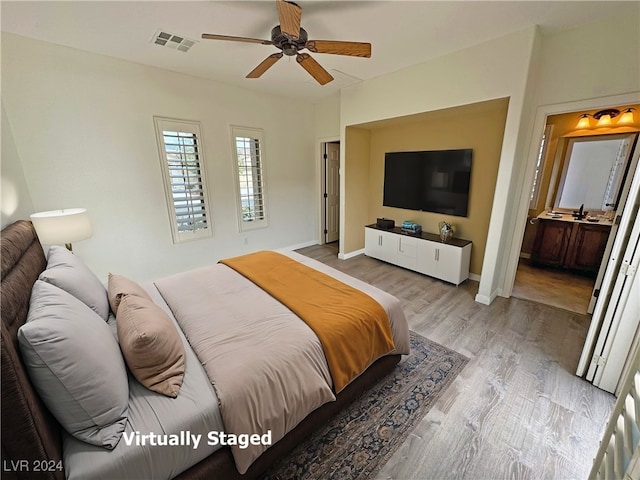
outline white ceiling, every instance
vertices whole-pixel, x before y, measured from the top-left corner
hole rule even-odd
[[[265,39],[270,39],[270,29],[279,23],[275,1],[42,1],[38,2],[1,0],[1,30],[24,36],[187,74],[215,80],[265,92],[314,101],[332,94],[345,85],[378,76],[534,25],[539,25],[544,33],[591,23],[605,17],[624,15],[640,16],[640,2],[634,1],[396,1],[297,1],[302,8],[302,24],[311,39],[371,42],[372,47],[371,59],[313,53],[314,58],[336,78],[333,82],[321,87],[290,57],[284,57],[259,79],[246,79],[245,75],[270,54],[278,51],[274,46],[200,39],[202,32]],[[196,40],[197,44],[186,53],[155,45],[150,41],[158,29]]]

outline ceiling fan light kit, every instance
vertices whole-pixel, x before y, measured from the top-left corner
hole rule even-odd
[[[202,34],[203,39],[234,41],[267,45],[272,45],[279,48],[281,52],[270,55],[249,73],[246,78],[259,78],[284,55],[295,56],[297,61],[321,86],[333,81],[333,77],[308,53],[300,53],[300,50],[306,49],[314,53],[321,53],[369,58],[371,54],[371,44],[362,42],[352,42],[325,40],[309,40],[307,32],[300,26],[302,9],[298,4],[284,0],[276,0],[280,24],[274,27],[271,32],[271,40],[264,40],[245,37],[211,34]]]

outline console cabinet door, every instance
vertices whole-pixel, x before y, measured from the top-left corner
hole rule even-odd
[[[437,248],[438,244],[430,241],[422,241],[418,243],[417,252],[417,271],[424,274],[435,277],[437,276],[438,264],[437,256],[438,254]]]
[[[391,233],[369,228],[365,228],[365,255],[391,263],[397,263],[398,253],[398,235]]]
[[[465,247],[459,247],[437,242],[425,241],[419,242],[417,264],[420,272],[457,285],[469,277],[468,267],[470,258],[470,244]]]
[[[437,277],[445,281],[458,285],[469,276],[468,268],[470,257],[470,245],[465,247],[457,247],[445,244],[438,244],[437,249]]]

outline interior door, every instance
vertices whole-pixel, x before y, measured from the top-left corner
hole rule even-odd
[[[612,299],[606,311],[602,329],[595,347],[594,358],[587,373],[587,379],[592,381],[595,386],[615,394],[626,361],[632,346],[633,340],[640,323],[640,275],[636,275],[640,262],[640,222],[637,218],[637,204],[636,207],[636,220],[630,236],[629,242],[623,256],[622,263],[613,288]]]
[[[622,212],[626,204],[632,179],[633,172],[636,171],[640,154],[640,149],[637,145],[637,134],[628,136],[622,147],[627,149],[620,154],[625,157],[619,160],[624,161],[630,157],[628,172],[623,181],[622,187],[617,205],[615,205],[616,215],[616,220],[612,226],[604,253],[603,259],[607,259],[611,254],[615,238],[617,234],[619,222],[622,216]],[[597,299],[603,290],[602,286],[607,262],[603,261],[600,266],[587,310],[587,314],[593,314]]]
[[[339,227],[340,195],[339,178],[340,156],[340,144],[336,142],[326,144],[326,154],[325,189],[324,196],[325,200],[326,223],[325,230],[325,242],[328,243],[339,240]]]
[[[632,290],[633,278],[640,255],[638,244],[640,236],[640,221],[637,216],[640,205],[640,166],[635,162],[632,179],[613,244],[607,261],[602,283],[602,288],[594,309],[592,319],[576,374],[584,377],[603,389],[611,388],[611,378],[621,374],[624,361],[620,364],[619,360],[621,356],[625,358],[631,345],[631,341],[640,321],[640,316],[636,311],[634,315],[629,316],[630,309],[625,311],[626,300]],[[606,369],[606,380],[600,384]],[[626,339],[628,345],[623,345]],[[634,308],[631,303],[629,308]]]

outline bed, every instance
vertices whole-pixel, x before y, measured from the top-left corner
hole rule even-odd
[[[113,425],[124,425],[114,445],[95,444],[92,430],[87,441],[61,427],[58,408],[38,381],[35,388],[32,380],[33,362],[25,352],[24,341],[29,326],[42,321],[38,316],[45,308],[33,306],[34,298],[49,295],[54,289],[41,280],[51,268],[51,254],[46,258],[30,221],[19,221],[3,229],[1,234],[2,398],[2,448],[3,478],[83,478],[132,477],[193,479],[204,478],[255,478],[281,459],[308,435],[395,367],[402,354],[408,354],[408,326],[398,302],[389,295],[308,258],[294,253],[285,254],[286,261],[311,268],[360,290],[380,303],[389,315],[393,347],[381,355],[376,354],[363,371],[340,383],[330,365],[325,365],[318,375],[326,378],[328,385],[318,402],[292,414],[288,406],[287,421],[258,418],[247,425],[265,425],[256,439],[274,431],[273,445],[261,445],[249,456],[237,445],[223,445],[219,436],[210,436],[212,431],[233,436],[233,430],[224,429],[233,422],[225,416],[225,406],[251,396],[246,389],[251,376],[264,377],[257,364],[243,358],[252,369],[238,384],[240,393],[221,394],[232,399],[220,402],[220,385],[210,379],[211,370],[216,371],[217,357],[235,349],[236,337],[244,337],[242,332],[230,333],[238,319],[223,326],[223,333],[207,330],[210,322],[200,322],[199,317],[245,318],[246,313],[274,318],[278,322],[298,316],[258,287],[234,266],[220,264],[164,278],[142,286],[154,305],[163,310],[174,326],[184,351],[181,364],[179,394],[150,392],[126,367],[126,394],[113,387],[108,393],[115,397],[126,395],[126,414]],[[104,318],[104,343],[118,342],[118,327],[110,303]],[[222,338],[212,351],[212,357],[202,360],[200,356],[207,346],[197,346],[206,335]],[[126,361],[96,354],[110,369],[119,370]],[[193,301],[179,302],[191,295],[195,298],[209,297],[209,307],[193,307]],[[261,297],[266,302],[255,308],[251,302],[230,299],[234,291],[244,299]],[[144,435],[153,430],[164,433],[164,443]],[[242,408],[252,409],[263,405],[261,393],[255,396],[259,401]],[[238,369],[226,372],[229,384],[234,382]],[[135,295],[129,295],[119,308],[128,307]],[[163,389],[176,387],[163,377]],[[274,336],[275,345],[285,345],[280,336]],[[320,363],[315,356],[305,353],[312,363]],[[195,282],[192,287],[180,290],[188,281]],[[142,410],[152,410],[152,420]],[[124,358],[127,351],[121,342]],[[197,437],[200,445],[193,448]]]

